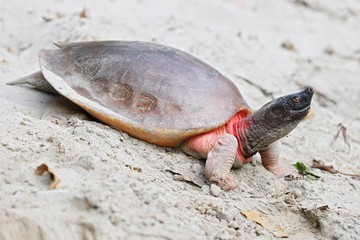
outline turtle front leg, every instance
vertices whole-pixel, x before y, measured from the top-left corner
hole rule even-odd
[[[227,190],[234,189],[237,185],[233,177],[230,172],[235,160],[236,153],[238,145],[237,140],[233,135],[229,134],[219,135],[213,147],[209,152],[207,158],[205,168],[205,177],[211,181],[219,185],[222,189]]]
[[[301,175],[295,171],[292,167],[288,166],[284,166],[284,164],[279,161],[279,146],[278,142],[273,142],[275,143],[270,144],[267,148],[258,152],[260,153],[263,166],[269,171],[276,175],[281,177],[290,175],[291,176],[296,177],[300,177]]]

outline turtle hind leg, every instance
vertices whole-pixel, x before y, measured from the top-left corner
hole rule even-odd
[[[48,82],[40,71],[34,73],[18,79],[7,83],[5,84],[10,85],[27,85],[31,87],[39,90],[45,92],[58,95],[59,94]]]

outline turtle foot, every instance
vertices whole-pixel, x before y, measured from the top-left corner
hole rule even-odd
[[[235,189],[238,185],[238,183],[230,173],[229,173],[222,177],[216,176],[209,177],[209,179],[210,181],[215,183],[224,190],[227,191],[227,190],[231,190]]]

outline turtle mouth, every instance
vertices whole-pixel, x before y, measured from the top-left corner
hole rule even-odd
[[[309,111],[310,107],[310,103],[307,104],[303,106],[295,107],[292,109],[292,112],[295,112],[300,113]]]

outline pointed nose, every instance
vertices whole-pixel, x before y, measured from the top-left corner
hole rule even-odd
[[[312,87],[308,87],[305,91],[306,91],[312,94],[314,93],[314,91]]]
[[[307,88],[299,94],[303,101],[303,102],[307,102],[310,103],[314,93],[314,91],[312,87],[309,87]]]

